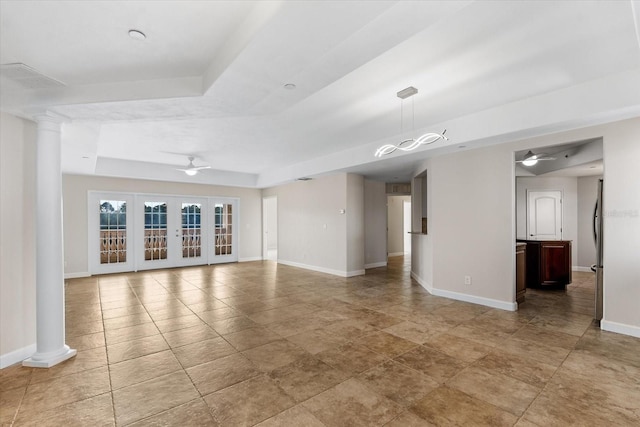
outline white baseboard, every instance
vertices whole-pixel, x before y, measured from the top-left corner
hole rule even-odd
[[[576,266],[572,266],[572,271],[583,272],[592,272],[590,265],[589,267]]]
[[[375,263],[365,264],[364,268],[367,269],[377,268],[381,267],[385,267],[387,266],[387,262],[385,261],[383,262],[379,262]]]
[[[516,302],[509,302],[503,301],[482,297],[466,294],[450,291],[433,288],[432,294],[434,295],[477,304],[509,311],[516,311],[518,306]]]
[[[426,290],[431,294],[433,289],[432,285],[412,271],[411,270],[410,276],[415,280]]]
[[[76,272],[74,273],[65,273],[64,275],[64,279],[68,279],[81,278],[89,277],[92,275],[88,272]]]
[[[13,351],[5,354],[0,355],[0,369],[13,365],[22,361],[30,357],[36,352],[37,348],[36,343],[30,345]]]
[[[402,256],[406,254],[403,252],[395,252],[393,253],[388,253],[388,257]]]
[[[412,271],[410,276],[415,280],[432,295],[439,296],[461,301],[468,302],[509,311],[517,311],[517,302],[512,303],[488,298],[439,289],[435,288]]]
[[[629,325],[605,320],[601,320],[601,329],[607,331],[627,335],[635,337],[640,338],[640,326]]]
[[[246,257],[244,258],[240,258],[239,257],[238,262],[248,262],[257,261],[261,261],[264,259],[261,257]]]
[[[330,274],[342,277],[351,277],[365,274],[365,270],[343,271],[337,270],[295,262],[279,259],[278,263],[290,266],[328,274]]]

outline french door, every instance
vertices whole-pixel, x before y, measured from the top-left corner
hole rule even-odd
[[[207,198],[186,198],[175,196],[137,195],[136,200],[136,238],[137,256],[136,269],[141,270],[203,264],[208,264],[208,248],[206,244],[208,231],[207,216]]]
[[[100,194],[89,193],[88,219],[90,254],[89,267],[92,273],[98,274],[131,271],[135,268],[135,251],[133,247],[133,213],[134,199],[133,195],[104,193]]]
[[[92,252],[91,273],[106,273],[231,262],[238,261],[237,248],[237,199],[175,196],[171,195],[90,193],[89,217],[94,219],[89,221],[89,236],[99,237],[99,241],[90,238],[90,252]]]

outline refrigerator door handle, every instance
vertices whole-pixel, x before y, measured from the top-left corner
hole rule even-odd
[[[597,216],[598,210],[598,201],[596,201],[595,204],[593,215],[593,236],[594,242],[597,247],[598,242],[597,237],[597,228],[598,214]]]

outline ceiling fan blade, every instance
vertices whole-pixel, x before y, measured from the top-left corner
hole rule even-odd
[[[195,167],[190,167],[189,170],[193,170],[197,171],[207,169],[211,169],[211,166],[193,166]]]

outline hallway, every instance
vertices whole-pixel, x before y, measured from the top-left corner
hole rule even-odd
[[[509,312],[430,295],[409,277],[410,264],[401,257],[392,257],[388,267],[368,270],[366,276],[343,278],[263,261],[152,271],[68,280],[66,287],[67,343],[78,350],[78,356],[48,370],[13,366],[0,371],[1,406],[0,425],[163,425],[360,426],[499,425],[539,426],[562,425],[630,425],[640,423],[640,339],[601,331],[591,324],[592,273],[574,273],[574,282],[566,292],[527,290],[526,301],[518,312]]]

